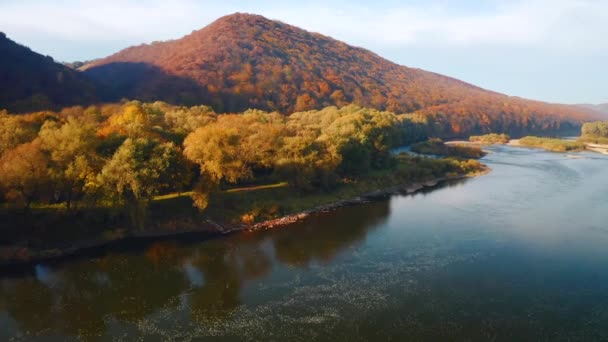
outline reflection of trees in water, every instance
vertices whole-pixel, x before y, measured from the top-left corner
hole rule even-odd
[[[150,245],[144,253],[131,255],[120,253],[111,254],[95,260],[75,262],[51,272],[49,276],[53,283],[32,277],[0,282],[0,304],[18,324],[21,330],[37,335],[56,334],[85,337],[103,336],[107,329],[106,322],[113,318],[121,321],[135,323],[161,310],[178,311],[185,293],[193,321],[204,322],[226,319],[242,304],[241,292],[246,282],[269,275],[273,265],[273,248],[278,261],[297,266],[306,266],[315,261],[328,262],[342,250],[364,239],[368,231],[389,215],[389,201],[382,201],[367,205],[345,208],[328,215],[318,215],[287,229],[251,234],[243,234],[189,246],[178,246],[167,242]]]
[[[305,221],[296,224],[289,229],[279,230],[273,238],[277,259],[292,266],[308,266],[312,261],[329,262],[342,250],[351,246],[355,243],[364,240],[369,229],[373,227],[378,227],[381,222],[387,218],[390,212],[389,201],[380,201],[367,204],[342,208],[328,215],[316,215]]]
[[[48,288],[34,278],[30,278],[18,281],[11,281],[11,285],[3,285],[1,289],[1,294],[4,299],[6,309],[13,319],[18,322],[23,331],[40,331],[46,329],[52,324],[55,319],[52,311],[53,305],[53,296]]]
[[[7,310],[11,317],[17,321],[22,331],[29,331],[34,334],[58,333],[70,336],[90,337],[102,335],[106,330],[105,319],[110,316],[123,321],[135,322],[154,312],[159,308],[171,304],[170,300],[182,292],[187,283],[180,270],[170,262],[154,263],[143,257],[126,257],[122,255],[110,255],[96,262],[82,262],[73,264],[57,272],[56,276],[60,278],[60,282],[51,287],[32,277],[18,280],[2,287],[1,297],[5,298]]]
[[[78,262],[58,270],[52,275],[60,280],[55,284],[48,284],[33,276],[3,283],[0,292],[4,308],[19,325],[21,330],[36,334],[63,334],[69,336],[89,337],[103,335],[106,331],[106,321],[110,318],[135,323],[162,309],[176,310],[180,303],[177,298],[184,293],[188,293],[193,318],[200,320],[226,317],[241,303],[240,292],[245,281],[266,275],[271,269],[271,262],[268,256],[259,246],[260,239],[239,238],[235,239],[211,241],[196,248],[176,248],[170,244],[154,244],[142,255],[110,255],[95,261]],[[203,275],[203,283],[191,284],[182,265],[188,263]]]
[[[262,240],[254,234],[235,237],[222,241],[213,241],[207,245],[201,246],[198,251],[199,255],[191,259],[192,264],[200,270],[204,276],[205,281],[202,287],[193,289],[190,294],[190,304],[194,320],[203,321],[209,319],[217,319],[227,316],[241,304],[240,292],[245,282],[268,275],[272,268],[272,263],[267,253],[262,247]]]
[[[62,275],[62,284],[52,287],[33,277],[10,282],[2,287],[2,296],[6,302],[6,310],[18,324],[22,331],[27,331],[35,335],[45,331],[73,336],[98,334],[106,330],[102,315],[96,311],[89,301],[83,299],[88,297],[95,298],[89,287],[77,278],[67,277],[67,273]],[[59,286],[64,284],[68,286]]]
[[[455,188],[463,186],[470,179],[466,178],[463,178],[465,179],[459,179],[444,181],[441,182],[435,186],[429,187],[425,187],[421,189],[410,195],[411,196],[421,196],[419,195],[425,196],[437,190],[447,188]]]

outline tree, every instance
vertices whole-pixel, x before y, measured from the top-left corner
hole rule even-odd
[[[601,122],[597,122],[585,123],[582,127],[582,136],[585,138],[608,138],[608,122],[603,122],[599,121]]]
[[[99,131],[100,136],[107,136],[116,133],[133,138],[143,137],[149,122],[149,117],[147,113],[140,102],[136,101],[126,103],[123,107],[121,111],[110,116],[104,126]]]
[[[190,108],[180,107],[165,113],[164,118],[166,124],[170,129],[176,133],[186,135],[194,131],[199,128],[216,121],[216,115],[212,108],[208,106],[198,106]]]
[[[335,170],[342,160],[336,148],[329,141],[317,139],[314,135],[309,134],[301,135],[291,137],[287,137],[276,161],[276,173],[287,178],[290,184],[296,188],[304,190],[311,190],[316,187],[327,188],[331,186],[335,181]]]
[[[307,93],[306,93],[297,97],[296,102],[294,109],[295,111],[299,111],[308,110],[313,108],[318,105],[317,104],[315,100]]]
[[[33,140],[35,141],[20,145],[13,149],[6,151],[0,159],[0,183],[7,191],[8,197],[22,202],[27,213],[33,202],[42,198],[49,186],[50,179],[48,171],[48,160],[45,154],[40,150],[40,140]]]
[[[0,156],[6,151],[16,147],[18,145],[32,141],[36,136],[36,129],[29,124],[20,116],[10,116],[5,111],[0,113]]]
[[[94,126],[71,117],[63,124],[52,121],[48,121],[44,123],[39,132],[40,144],[42,150],[48,153],[50,162],[49,172],[60,198],[65,201],[67,209],[71,209],[72,201],[81,199],[85,193],[85,188],[93,182],[95,177],[98,161],[94,153],[97,142]]]
[[[239,180],[249,178],[252,174],[242,153],[242,148],[241,137],[236,128],[229,128],[218,125],[210,125],[200,128],[188,136],[184,142],[184,153],[187,158],[200,166],[201,173],[206,175],[211,182],[218,183],[225,181],[230,183],[234,183]]]
[[[169,178],[168,173],[174,160],[175,156],[179,154],[173,143],[165,143],[161,144],[144,138],[138,139],[127,139],[118,149],[110,160],[106,163],[98,177],[99,184],[105,189],[107,194],[117,202],[125,205],[131,218],[133,226],[139,229],[143,228],[147,206],[164,185],[160,180]]]

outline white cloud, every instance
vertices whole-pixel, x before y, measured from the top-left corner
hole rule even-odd
[[[70,42],[96,41],[130,44],[175,38],[206,25],[219,16],[238,11],[258,13],[363,46],[453,45],[466,46],[485,44],[508,44],[522,46],[544,46],[549,48],[578,51],[588,49],[607,49],[608,41],[604,39],[608,33],[608,1],[594,0],[539,0],[515,2],[502,0],[493,2],[492,8],[461,10],[443,5],[365,5],[318,3],[304,3],[251,1],[238,4],[232,2],[183,0],[169,1],[154,0],[144,1],[107,0],[103,1],[61,0],[57,2],[45,2],[38,0],[1,2],[0,7],[0,20],[3,30],[12,36],[34,42],[41,37]]]
[[[608,41],[604,39],[608,33],[608,1],[576,0],[538,0],[519,2],[498,2],[492,11],[476,12],[472,11],[455,13],[453,9],[448,7],[434,6],[423,7],[403,6],[380,9],[358,7],[341,12],[334,11],[330,8],[320,10],[316,7],[293,10],[267,10],[270,15],[276,13],[276,18],[284,18],[289,22],[360,44],[409,45],[444,45],[469,46],[491,44],[526,46],[542,46],[563,50],[608,48]],[[309,16],[301,13],[314,13]]]

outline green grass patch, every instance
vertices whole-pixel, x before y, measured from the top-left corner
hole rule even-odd
[[[287,187],[289,183],[285,182],[278,182],[278,183],[263,185],[234,188],[226,190],[227,193],[242,192],[256,191],[258,190],[271,189]]]
[[[549,151],[560,152],[565,152],[580,151],[585,149],[585,145],[584,142],[575,140],[567,140],[555,138],[539,137],[532,136],[529,136],[519,139],[519,144],[524,147],[539,148],[544,149]]]

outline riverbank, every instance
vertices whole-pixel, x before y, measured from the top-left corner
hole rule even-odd
[[[586,150],[587,150],[599,153],[606,155],[608,155],[608,144],[601,144],[585,143],[585,146]]]
[[[608,145],[590,143],[583,141],[577,141],[561,139],[532,137],[526,137],[521,139],[513,139],[508,142],[508,146],[516,147],[539,148],[549,151],[561,153],[572,152],[589,151],[608,155]]]
[[[8,246],[0,247],[0,268],[30,264],[42,261],[74,257],[120,244],[143,242],[194,236],[202,240],[241,232],[272,229],[283,227],[304,220],[312,215],[327,213],[343,207],[362,204],[393,195],[404,194],[413,194],[426,188],[432,188],[443,182],[454,181],[484,175],[492,171],[487,166],[483,166],[480,170],[474,173],[442,176],[422,181],[396,185],[364,193],[354,197],[315,206],[309,209],[299,211],[276,218],[248,224],[244,223],[226,223],[207,218],[203,222],[186,224],[180,229],[149,230],[141,231],[115,230],[113,234],[97,238],[72,241],[69,246],[48,248],[33,248],[25,246]]]

